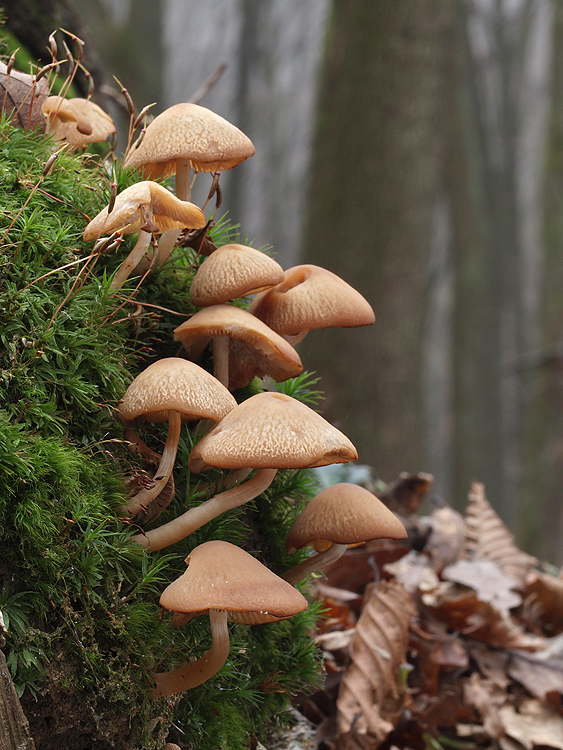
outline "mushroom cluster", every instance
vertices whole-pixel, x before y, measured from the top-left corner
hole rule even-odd
[[[157,515],[150,507],[171,483],[183,424],[187,423],[193,445],[186,465],[193,476],[216,468],[228,473],[203,502],[158,526],[145,528],[131,538],[150,554],[179,543],[203,525],[266,492],[279,470],[296,470],[358,460],[357,451],[348,438],[302,401],[271,389],[268,383],[297,377],[304,367],[294,346],[310,329],[334,326],[352,327],[372,324],[376,320],[372,308],[362,295],[330,271],[308,264],[284,270],[274,259],[250,246],[230,243],[217,248],[210,242],[212,251],[204,261],[196,251],[194,262],[198,267],[190,291],[191,301],[198,310],[174,330],[173,337],[183,347],[176,356],[154,361],[131,382],[117,410],[134,444],[143,442],[134,432],[143,425],[169,424],[166,439],[155,474],[120,510],[127,521],[140,523]],[[263,566],[253,554],[218,539],[195,547],[187,557],[187,570],[164,591],[159,603],[173,613],[175,626],[208,612],[212,636],[212,647],[197,660],[168,672],[154,672],[154,699],[199,686],[221,668],[229,653],[228,621],[253,624],[275,622],[305,610],[308,600],[293,586],[345,552],[346,547],[379,537],[402,538],[405,529],[389,510],[367,490],[342,484],[329,488],[312,500],[290,530],[286,545],[288,554],[309,544],[319,552],[279,577]],[[199,172],[214,172],[211,195],[218,190],[219,171],[234,167],[255,153],[251,141],[233,125],[203,107],[186,103],[172,106],[147,125],[139,139],[125,152],[124,168],[137,171],[142,179],[121,192],[84,228],[85,241],[137,233],[136,243],[110,282],[113,290],[121,287],[153,247],[152,268],[166,259],[180,237],[193,230],[206,232],[214,221],[190,201],[192,180]],[[83,132],[89,128],[77,101],[48,101],[44,108],[50,127],[54,133]],[[213,374],[198,364],[208,344],[212,346]],[[157,180],[175,174],[175,194]],[[255,384],[256,395],[236,397],[252,380]]]

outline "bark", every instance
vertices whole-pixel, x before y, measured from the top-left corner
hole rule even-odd
[[[3,652],[0,649],[0,749],[5,750],[35,750],[35,745],[30,733],[29,724],[20,704]]]
[[[391,480],[401,471],[415,472],[426,468],[423,432],[421,365],[434,200],[438,185],[439,150],[437,124],[440,107],[439,90],[444,71],[444,45],[453,5],[439,0],[335,0],[330,26],[320,98],[308,222],[305,237],[305,260],[329,268],[357,288],[371,302],[376,314],[376,325],[365,329],[334,329],[310,334],[299,349],[306,368],[318,371],[326,396],[323,413],[351,438],[360,452],[360,462],[372,464],[384,480]]]

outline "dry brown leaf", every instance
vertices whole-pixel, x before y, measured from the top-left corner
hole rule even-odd
[[[48,81],[44,77],[35,84],[33,76],[14,70],[8,75],[6,65],[0,61],[0,111],[4,111],[8,115],[12,115],[12,122],[15,126],[27,129],[34,128],[45,129],[45,122],[42,112],[42,106],[48,94]]]
[[[496,563],[504,573],[517,580],[520,584],[524,584],[528,573],[539,563],[535,558],[521,551],[514,542],[514,538],[502,520],[494,510],[486,498],[484,484],[474,481],[469,494],[465,518],[466,529],[465,556],[490,560]]]
[[[405,663],[410,619],[415,613],[411,598],[400,585],[390,582],[382,582],[378,587],[374,587],[359,619],[351,645],[352,661],[342,679],[337,705],[340,740],[339,747],[376,749],[391,730],[404,705],[405,694],[400,692],[397,685],[397,677],[400,666]]]
[[[508,674],[515,680],[524,686],[531,695],[544,701],[552,701],[558,705],[560,701],[559,696],[563,695],[563,637],[560,635],[555,638],[546,641],[547,645],[544,651],[534,654],[527,653],[522,654],[515,651],[510,654],[510,660],[508,666]]]
[[[424,551],[429,557],[431,566],[439,572],[445,567],[457,561],[463,548],[466,533],[465,526],[462,516],[452,508],[446,506],[433,511],[429,518],[431,530]]]
[[[462,559],[444,569],[441,574],[444,579],[460,583],[475,590],[481,601],[489,602],[500,611],[507,614],[510,609],[517,607],[522,603],[522,598],[512,590],[519,584],[515,579],[504,574],[498,565],[490,560],[475,559],[471,560]]]
[[[385,491],[376,493],[379,498],[395,513],[403,516],[407,516],[417,512],[426,494],[429,490],[433,483],[434,479],[432,475],[424,473],[410,474],[406,472],[402,472],[396,480],[387,486]]]
[[[563,579],[540,572],[533,572],[528,575],[526,590],[526,603],[531,611],[535,612],[538,625],[549,635],[554,635],[563,632]]]
[[[563,750],[563,718],[559,713],[535,700],[529,700],[522,703],[517,712],[513,706],[506,704],[499,709],[498,716],[507,735],[511,738],[518,741],[527,750],[531,750],[537,745],[547,748],[554,748],[558,750]]]
[[[462,634],[497,647],[509,649],[538,650],[545,647],[545,639],[527,634],[508,617],[489,603],[480,600],[476,592],[453,583],[443,581],[438,588],[431,592],[422,594],[422,602],[427,609],[436,619]]]
[[[498,715],[498,710],[505,702],[507,698],[505,690],[489,680],[481,678],[477,672],[473,672],[463,683],[465,701],[470,705],[475,707],[481,716],[485,730],[491,739],[497,739],[503,736],[504,729]]]

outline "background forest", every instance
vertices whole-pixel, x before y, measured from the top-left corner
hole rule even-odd
[[[302,261],[328,266],[362,292],[374,307],[378,323],[370,329],[312,335],[300,347],[301,357],[322,376],[325,416],[346,432],[358,447],[361,462],[387,483],[401,471],[433,473],[437,494],[461,508],[474,478],[485,483],[488,497],[526,549],[561,564],[563,461],[560,321],[563,314],[561,201],[563,116],[561,87],[563,7],[552,0],[247,0],[226,3],[209,0],[70,0],[66,2],[4,2],[9,28],[39,56],[45,44],[33,48],[31,18],[36,19],[42,41],[56,24],[75,27],[86,41],[98,94],[118,117],[113,73],[127,86],[139,108],[156,100],[155,114],[175,102],[192,99],[219,66],[227,66],[201,102],[241,127],[256,144],[256,156],[225,179],[225,209],[255,246],[271,245],[283,266]]]

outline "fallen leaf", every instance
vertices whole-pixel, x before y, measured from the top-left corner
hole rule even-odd
[[[510,609],[517,607],[522,603],[522,597],[512,590],[518,585],[518,581],[510,576],[505,575],[498,565],[491,560],[481,559],[468,560],[463,559],[443,569],[442,575],[444,579],[460,583],[474,589],[481,601],[489,602],[500,611],[507,614]]]
[[[351,644],[352,661],[342,678],[337,704],[339,733],[343,744],[348,743],[347,747],[365,747],[376,748],[390,732],[404,705],[407,695],[397,684],[399,669],[406,660],[410,619],[414,612],[412,601],[407,592],[396,583],[383,581],[379,586],[373,588],[360,617]]]
[[[48,82],[46,78],[42,78],[36,84],[32,76],[13,69],[8,76],[6,64],[0,62],[0,110],[12,116],[12,125],[27,129],[38,128],[43,131],[45,130],[45,122],[42,112],[42,106],[48,94]]]
[[[424,551],[429,557],[431,566],[439,572],[445,567],[457,561],[463,548],[466,530],[462,516],[452,508],[446,506],[433,511],[429,518],[431,530]]]
[[[497,609],[491,603],[481,601],[475,591],[460,586],[451,582],[444,582],[432,592],[422,594],[421,599],[425,607],[436,619],[462,634],[483,642],[506,649],[538,650],[545,647],[545,638],[525,633],[513,620]]]
[[[518,712],[512,705],[507,703],[499,709],[498,714],[507,735],[521,743],[526,750],[532,750],[537,744],[547,748],[554,748],[558,750],[563,750],[563,717],[552,709],[542,705],[539,701],[531,699],[520,704]]]
[[[395,513],[403,516],[407,516],[417,512],[423,500],[433,483],[434,477],[430,474],[423,473],[413,474],[402,472],[396,480],[387,486],[384,492],[376,492],[377,496]]]
[[[555,635],[563,631],[563,579],[540,572],[533,572],[528,575],[525,589],[526,603],[530,611],[535,613],[535,620],[547,635]]]
[[[490,560],[496,563],[505,574],[515,579],[523,585],[529,572],[538,564],[537,559],[520,550],[514,542],[514,537],[486,498],[484,484],[475,481],[471,487],[465,516],[466,536],[464,551],[466,557]]]
[[[475,707],[481,716],[485,730],[491,739],[499,739],[504,733],[504,728],[498,716],[498,710],[505,702],[507,697],[505,691],[493,682],[486,679],[481,678],[477,672],[473,672],[463,683],[465,701],[470,705]]]

